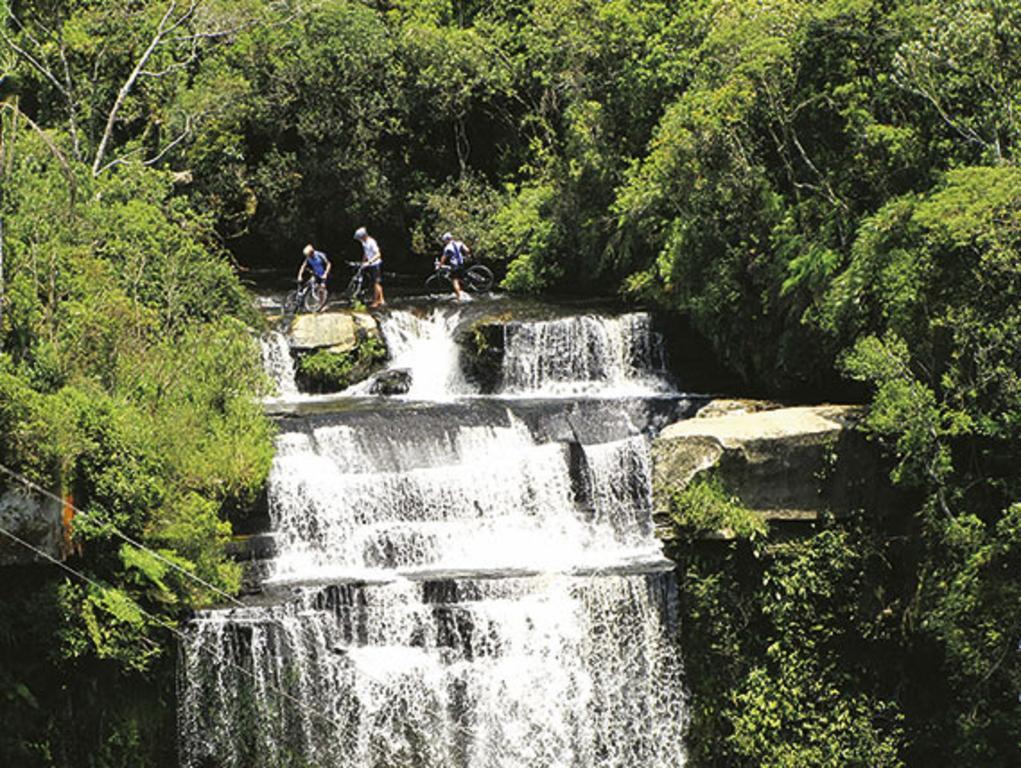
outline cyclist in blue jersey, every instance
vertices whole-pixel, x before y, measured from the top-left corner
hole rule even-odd
[[[307,268],[314,276],[317,284],[325,284],[331,270],[332,266],[325,253],[315,250],[312,244],[307,244],[303,251],[304,259],[298,273],[297,280],[300,285],[304,275]]]
[[[445,248],[439,261],[440,266],[450,266],[450,276],[455,292],[457,300],[461,301],[463,297],[461,282],[465,268],[466,260],[470,255],[470,249],[462,242],[455,239],[452,233],[446,232],[441,238]]]

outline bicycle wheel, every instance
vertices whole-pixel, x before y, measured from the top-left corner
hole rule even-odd
[[[360,296],[363,280],[363,274],[359,271],[354,274],[347,285],[343,293],[343,297],[348,301],[351,301]]]
[[[314,313],[321,311],[325,306],[327,301],[328,293],[325,285],[314,285],[305,294],[304,304],[306,311]]]
[[[296,313],[301,303],[301,292],[298,290],[291,290],[285,297],[282,304],[282,310],[285,315],[292,315]]]
[[[484,293],[490,290],[494,281],[494,276],[491,270],[487,267],[483,265],[473,265],[467,269],[463,281],[465,286],[469,291],[477,293]]]
[[[439,272],[435,272],[426,279],[425,284],[426,289],[431,293],[445,292],[450,289],[450,282],[445,275]]]

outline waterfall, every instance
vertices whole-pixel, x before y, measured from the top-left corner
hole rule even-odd
[[[594,527],[611,529],[617,538],[626,541],[633,547],[654,546],[652,519],[652,478],[651,457],[646,439],[640,435],[617,442],[583,447],[586,466],[585,480],[592,512]]]
[[[639,437],[586,449],[590,467],[586,486],[592,490],[589,503],[572,479],[569,447],[559,442],[538,443],[523,424],[509,415],[506,426],[451,426],[448,431],[430,434],[415,431],[381,436],[342,425],[320,426],[310,433],[281,434],[269,482],[270,509],[279,552],[274,579],[300,580],[324,575],[352,576],[376,569],[500,569],[521,568],[565,571],[636,558],[659,559],[657,543],[652,534],[645,438]],[[597,510],[594,515],[584,515],[584,508]],[[643,472],[640,480],[626,473]]]
[[[381,318],[380,327],[391,357],[390,369],[408,369],[411,374],[411,387],[407,397],[428,400],[445,400],[472,392],[462,373],[460,363],[460,349],[453,334],[460,320],[460,313],[437,308],[424,315],[399,310],[391,311]]]
[[[598,766],[602,768],[673,768],[682,764],[685,712],[678,654],[657,617],[671,613],[672,592],[667,576],[604,576],[596,578],[469,580],[375,586],[350,585],[305,591],[296,603],[283,608],[234,611],[229,619],[210,613],[195,621],[195,642],[182,661],[188,680],[208,680],[208,685],[185,687],[181,727],[182,757],[184,765],[281,766],[297,753],[308,764],[327,766],[413,766],[417,768],[452,768],[458,766]],[[268,693],[283,688],[316,707],[306,711]],[[259,723],[240,738],[238,723]],[[231,674],[232,664],[245,665],[248,675]]]
[[[265,567],[264,593],[246,607],[202,611],[191,621],[179,657],[179,756],[183,768],[312,765],[328,768],[674,768],[685,763],[686,701],[676,634],[677,606],[674,577],[653,534],[648,431],[665,416],[662,356],[647,316],[581,317],[508,326],[501,381],[513,396],[450,398],[471,392],[460,371],[457,311],[393,312],[382,321],[393,364],[413,371],[412,398],[336,405],[281,420],[266,494],[276,557]]]
[[[503,390],[510,393],[583,394],[595,392],[624,395],[636,395],[667,391],[662,341],[653,330],[650,316],[646,313],[631,313],[615,317],[585,315],[538,322],[515,322],[505,325],[504,344]]]
[[[295,379],[295,370],[290,351],[290,346],[286,335],[277,331],[267,331],[260,340],[264,370],[276,384],[280,397],[293,397],[299,394]]]
[[[662,339],[654,330],[649,313],[630,313],[617,316],[585,315],[542,321],[509,321],[504,327],[503,361],[500,392],[504,395],[542,397],[579,396],[645,396],[673,391],[667,377]],[[456,397],[477,394],[477,389],[464,378],[456,330],[463,320],[461,311],[438,307],[425,314],[396,310],[382,317],[381,329],[391,355],[390,369],[408,369],[413,383],[407,397],[422,400],[449,400]],[[353,386],[347,394],[368,394],[372,382]]]

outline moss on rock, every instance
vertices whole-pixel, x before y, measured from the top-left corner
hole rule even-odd
[[[754,540],[768,534],[768,524],[761,514],[744,506],[736,496],[728,493],[719,477],[709,474],[694,480],[683,488],[672,492],[670,515],[673,523],[683,536],[695,538],[719,537]]]
[[[489,319],[471,325],[460,338],[462,353],[462,366],[466,378],[477,386],[482,393],[487,394],[497,391],[501,383],[504,348],[504,322]]]
[[[334,351],[330,349],[321,349],[299,357],[296,366],[296,377],[299,388],[303,391],[313,393],[330,393],[340,391],[359,381],[363,380],[379,369],[387,357],[387,351],[382,341],[373,335],[361,338],[353,349],[342,351]]]

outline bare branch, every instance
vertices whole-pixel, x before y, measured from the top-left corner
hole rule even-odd
[[[170,142],[156,155],[148,160],[144,161],[143,165],[150,166],[154,165],[158,162],[191,134],[192,128],[192,118],[186,115],[185,122],[185,126],[179,135]]]
[[[146,77],[152,79],[159,79],[174,73],[185,69],[197,60],[198,56],[197,49],[191,53],[187,59],[169,65],[160,70],[144,70],[139,73],[139,77]]]
[[[59,46],[59,52],[63,70],[66,90],[65,91],[72,144],[72,151],[76,160],[81,160],[80,143],[77,114],[77,105],[74,96],[74,90],[70,67],[62,40]]]
[[[134,155],[140,154],[144,151],[144,147],[136,147],[136,148],[128,151],[111,161],[102,166],[96,174],[96,176],[114,167],[127,164]]]
[[[151,166],[157,163],[192,134],[194,125],[194,118],[190,115],[184,115],[185,125],[181,132],[171,141],[153,156],[140,161],[143,166]],[[99,170],[98,175],[117,166],[125,165],[135,160],[137,155],[142,154],[145,148],[140,146],[126,152],[115,159],[103,165]]]
[[[167,25],[177,7],[177,0],[171,0],[147,48],[139,58],[134,68],[121,87],[107,118],[106,125],[100,141],[92,167],[93,175],[98,176],[103,166],[103,161],[111,138],[118,114],[120,110],[148,62],[160,43],[167,31]],[[192,7],[198,0],[193,0]]]
[[[199,0],[191,0],[187,11],[183,14],[172,24],[164,30],[164,35],[167,35],[187,22],[194,14],[199,4]],[[176,5],[176,2],[172,2],[171,6]]]
[[[74,208],[77,189],[74,174],[67,159],[54,142],[40,126],[14,104],[9,102],[0,102],[0,109],[7,109],[25,121],[40,137],[60,164],[68,181],[69,187],[69,193],[72,209]]]
[[[64,95],[67,95],[64,87],[50,68],[50,67],[39,60],[26,50],[20,46],[11,38],[5,32],[2,25],[0,25],[0,39],[12,50],[28,63]],[[24,30],[23,26],[18,22],[13,14],[9,12],[8,16],[13,20]]]
[[[217,40],[235,34],[258,24],[257,19],[248,19],[223,29],[190,30],[185,28],[190,24],[200,26],[196,21],[202,0],[189,0],[186,6],[178,0],[170,0],[166,9],[144,52],[140,55],[132,71],[124,81],[112,106],[107,115],[106,124],[92,164],[93,175],[97,176],[106,169],[125,162],[128,154],[108,163],[104,162],[109,149],[117,119],[121,109],[140,79],[159,79],[185,70],[199,58],[201,44],[205,41]],[[188,118],[185,130],[155,156],[144,162],[148,164],[157,162],[182,141],[192,132],[193,120]],[[148,68],[156,50],[167,50],[172,60],[160,68]]]

